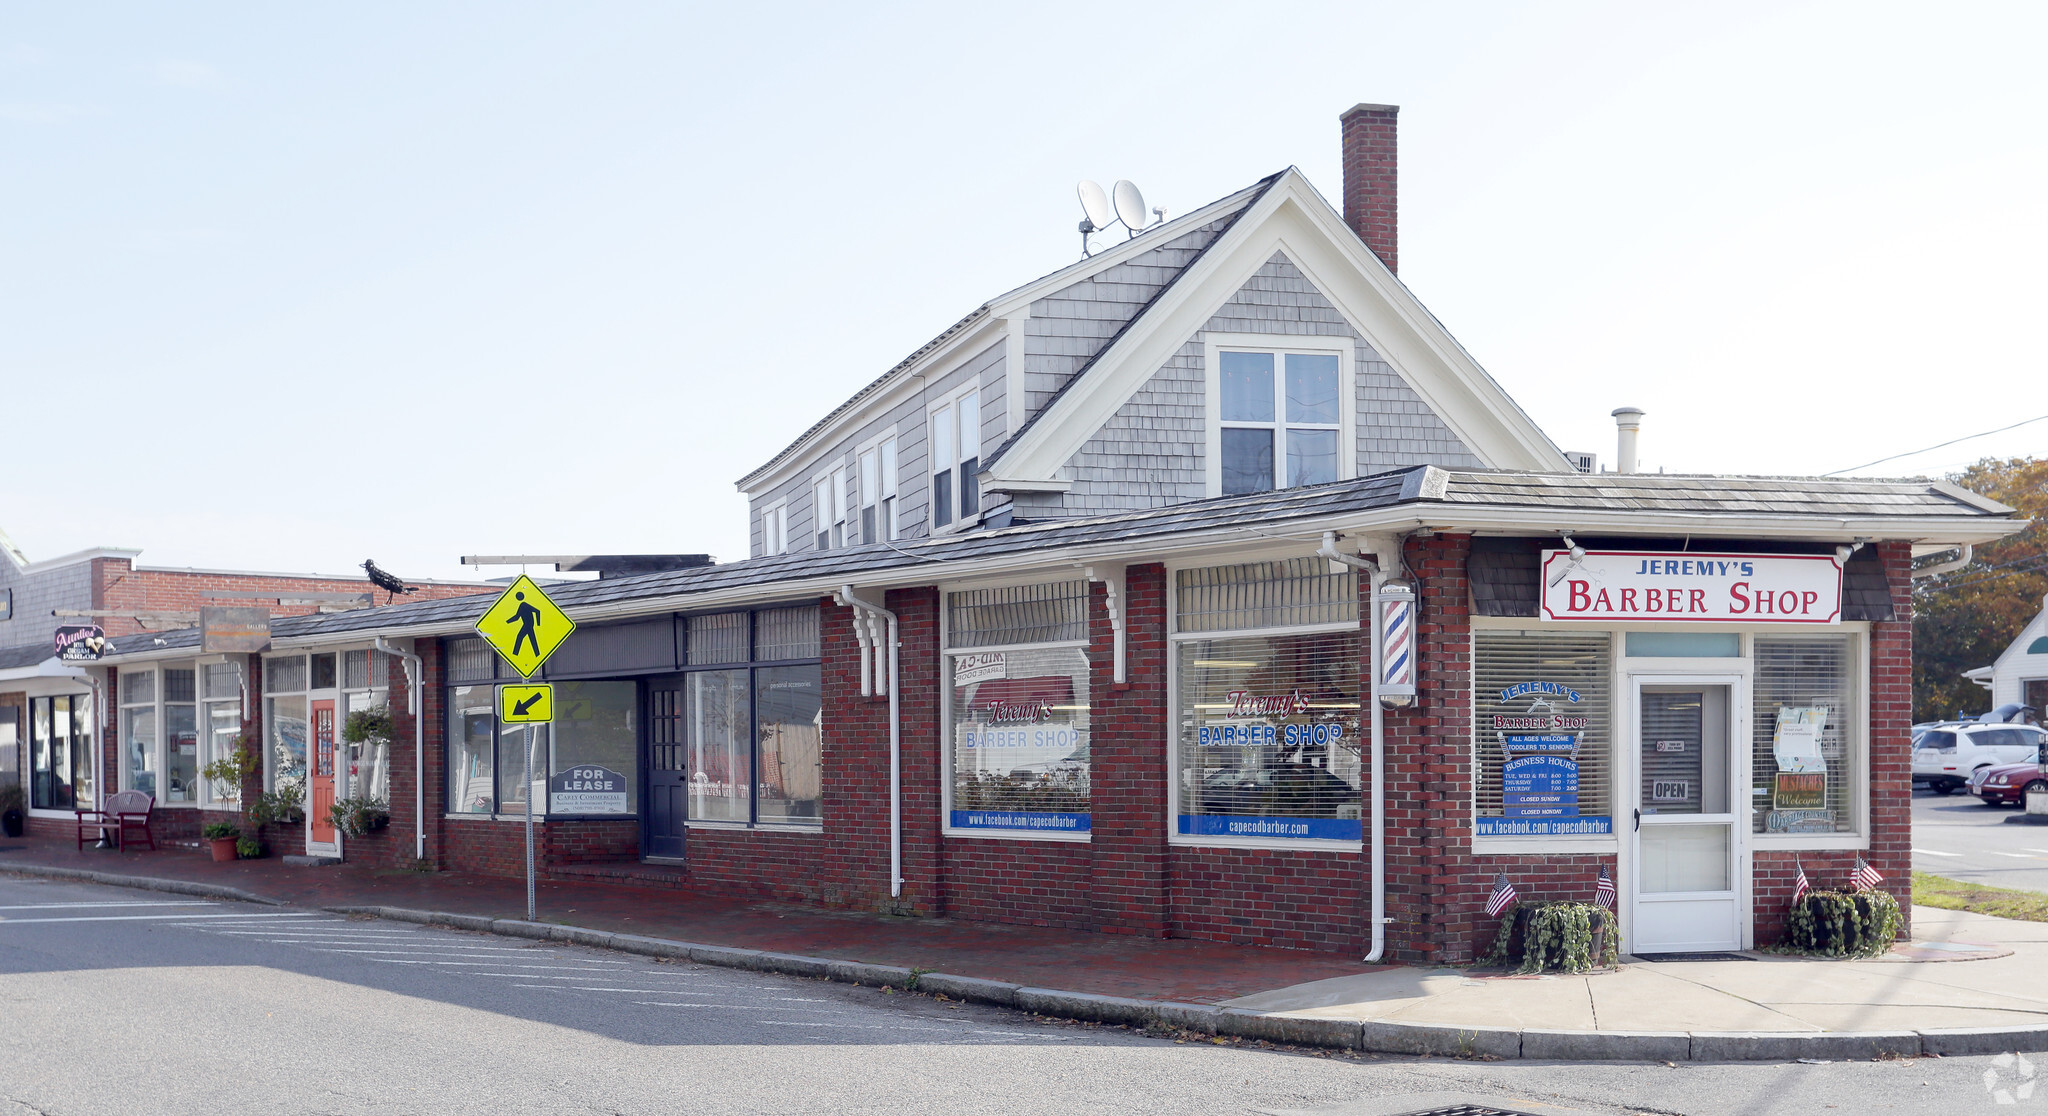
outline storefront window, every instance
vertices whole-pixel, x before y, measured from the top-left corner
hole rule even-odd
[[[191,668],[166,668],[162,673],[163,694],[162,719],[163,741],[164,802],[175,804],[196,804],[199,800],[198,726],[196,696],[196,671]]]
[[[1475,836],[1572,836],[1612,834],[1612,634],[1605,632],[1516,631],[1481,629],[1474,633],[1474,706]]]
[[[1074,581],[956,592],[947,594],[947,655],[950,786],[949,824],[953,829],[1013,833],[1090,833],[1089,692],[1090,665],[1087,656],[1089,582]]]
[[[1180,837],[1358,841],[1362,835],[1361,634],[1357,627],[1357,579],[1350,571],[1332,574],[1325,563],[1311,559],[1179,571],[1176,576],[1176,832]]]
[[[157,797],[158,746],[156,696],[156,674],[152,667],[126,669],[120,672],[119,685],[121,708],[119,726],[125,788]]]
[[[746,823],[750,820],[749,790],[751,779],[748,743],[748,672],[744,670],[700,671],[687,676],[685,721],[688,744],[689,818],[693,820]]]
[[[37,809],[70,810],[76,805],[91,805],[95,800],[93,769],[93,731],[94,715],[90,695],[80,694],[30,698],[30,806]]]
[[[203,705],[200,713],[198,762],[201,771],[215,761],[230,758],[241,736],[240,670],[234,662],[202,665],[199,675]],[[239,803],[241,790],[238,786],[221,787],[201,776],[199,786],[202,802],[232,805]]]
[[[822,774],[821,751],[822,730],[821,673],[818,665],[759,668],[755,673],[756,706],[758,813],[763,824],[821,822]]]
[[[1857,832],[1859,823],[1856,805],[1862,750],[1860,724],[1851,713],[1856,707],[1857,641],[1851,634],[1821,637],[1759,635],[1753,638],[1754,680],[1752,823],[1755,832],[1773,834],[1828,834]]]
[[[452,688],[449,704],[450,724],[448,742],[448,812],[461,814],[492,814],[495,807],[496,723],[494,686],[472,685]]]
[[[636,716],[637,684],[629,681],[556,682],[555,720],[548,728],[553,738],[549,761],[547,813],[557,815],[628,815],[637,813],[638,791]]]

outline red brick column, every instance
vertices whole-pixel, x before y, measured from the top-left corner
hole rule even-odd
[[[1128,567],[1120,591],[1126,634],[1126,684],[1115,685],[1113,634],[1106,609],[1106,588],[1094,585],[1090,598],[1090,648],[1091,864],[1089,896],[1092,919],[1105,931],[1166,936],[1169,919],[1166,828],[1167,733],[1166,574],[1161,564]]]

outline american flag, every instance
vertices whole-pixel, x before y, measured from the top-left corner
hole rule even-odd
[[[1495,885],[1488,901],[1486,909],[1489,917],[1498,917],[1517,900],[1517,892],[1504,873],[1497,873]]]
[[[1869,866],[1863,859],[1859,857],[1854,870],[1851,874],[1851,882],[1857,891],[1866,891],[1875,887],[1883,878],[1877,871]]]
[[[1810,888],[1809,880],[1803,868],[1803,863],[1799,863],[1791,900],[1792,905],[1797,905]]]
[[[1615,884],[1607,868],[1603,864],[1596,882],[1593,902],[1598,906],[1611,911],[1616,907],[1617,897]]]

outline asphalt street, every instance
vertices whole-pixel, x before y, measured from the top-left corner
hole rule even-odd
[[[926,997],[302,910],[189,900],[157,893],[0,876],[0,1113],[890,1113],[1302,1113],[1389,1116],[1456,1104],[1486,1104],[1526,1113],[1896,1113],[2048,1110],[2048,1087],[2033,1095],[2033,1064],[2009,1057],[1823,1064],[1589,1065],[1351,1057],[1230,1045],[1064,1023]]]
[[[2048,892],[2048,826],[2006,822],[2023,812],[2015,807],[1990,807],[1962,791],[1945,797],[1923,790],[1914,792],[1912,841],[1914,869],[1975,883]]]

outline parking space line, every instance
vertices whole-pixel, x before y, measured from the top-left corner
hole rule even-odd
[[[0,918],[0,925],[30,923],[121,921],[136,921],[147,920],[168,921],[206,918],[243,919],[255,917],[280,918],[304,918],[308,915],[285,913],[265,916],[182,914],[135,915],[102,915],[67,918],[52,917],[42,918]]]
[[[1961,857],[1966,854],[1937,851],[1938,850],[1924,849],[1915,847],[1910,850],[1914,855],[1927,855],[1945,857]]]

